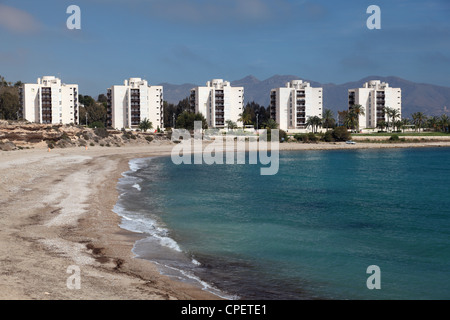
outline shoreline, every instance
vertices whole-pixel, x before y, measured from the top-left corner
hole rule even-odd
[[[174,143],[148,145],[105,148],[104,147],[55,149],[49,152],[45,149],[36,149],[0,152],[0,191],[2,195],[0,210],[0,299],[35,299],[39,300],[58,299],[131,299],[165,300],[170,299],[193,300],[209,300],[221,298],[194,285],[175,280],[161,274],[156,265],[149,261],[134,257],[133,244],[143,236],[120,227],[121,217],[112,210],[119,199],[117,184],[123,173],[130,170],[128,162],[132,159],[165,156],[169,156]],[[450,147],[450,142],[422,143],[375,144],[371,143],[350,145],[344,143],[330,144],[314,144],[280,143],[280,150],[332,150],[397,148],[414,147]],[[68,273],[67,268],[73,265],[79,266],[81,273],[81,289],[75,290],[67,288]]]
[[[141,235],[120,228],[120,217],[112,210],[118,199],[117,184],[122,173],[128,170],[129,159],[170,154],[171,145],[118,148],[94,148],[86,150],[77,148],[47,151],[43,150],[31,150],[1,154],[0,167],[2,173],[0,191],[7,196],[1,200],[0,221],[3,227],[0,232],[0,299],[38,300],[59,299],[81,300],[85,299],[176,300],[211,300],[220,298],[192,285],[170,279],[160,274],[155,265],[148,261],[134,258],[132,247]],[[67,288],[68,277],[67,268],[74,265],[80,268],[81,289],[75,290]]]

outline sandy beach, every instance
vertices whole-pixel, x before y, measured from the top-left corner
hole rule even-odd
[[[128,160],[135,158],[169,155],[174,145],[170,143],[155,143],[141,146],[74,148],[48,150],[48,148],[0,152],[0,299],[62,299],[66,300],[95,299],[165,299],[221,299],[216,296],[197,287],[162,276],[151,262],[134,258],[132,251],[133,243],[141,236],[119,228],[120,218],[112,210],[118,198],[117,183],[122,173],[128,170]],[[351,146],[344,143],[312,144],[285,143],[280,145],[280,150],[302,150],[390,148],[413,147],[450,147],[450,141],[438,142],[402,143],[397,144],[361,143]],[[66,268],[76,265],[80,268],[81,289],[69,289],[66,282],[71,275]]]

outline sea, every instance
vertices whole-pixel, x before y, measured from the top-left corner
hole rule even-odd
[[[114,210],[122,217],[121,228],[142,234],[142,239],[135,243],[133,251],[137,259],[146,259],[156,264],[162,273],[179,280],[191,283],[226,299],[295,300],[325,299],[340,300],[383,300],[450,299],[450,148],[403,148],[399,149],[377,149],[280,151],[279,172],[271,176],[260,176],[260,164],[174,164],[170,157],[141,158],[130,160],[130,170],[123,173],[118,184],[120,196]]]

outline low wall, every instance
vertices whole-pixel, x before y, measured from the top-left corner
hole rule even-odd
[[[450,137],[449,135],[443,136],[414,136],[406,135],[402,136],[401,133],[398,133],[399,138],[403,138],[406,140],[427,140],[450,141]],[[391,136],[364,136],[352,135],[352,140],[357,141],[362,141],[366,140],[377,141],[389,140]]]

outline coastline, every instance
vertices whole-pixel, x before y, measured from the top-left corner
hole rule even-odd
[[[2,226],[0,233],[0,299],[4,300],[91,299],[167,300],[220,299],[215,295],[188,284],[170,279],[160,274],[155,265],[148,261],[134,258],[132,251],[134,243],[141,235],[119,228],[120,217],[112,210],[118,199],[117,182],[122,173],[129,170],[128,161],[135,158],[168,155],[173,146],[169,145],[111,148],[76,148],[47,151],[35,149],[1,154],[0,167],[2,173],[0,191],[7,196],[1,199],[0,219]],[[68,289],[67,282],[71,274],[67,273],[67,268],[74,265],[80,268],[81,289]]]
[[[1,176],[0,191],[2,195],[0,210],[0,299],[128,299],[132,300],[139,299],[165,300],[170,299],[193,300],[221,299],[220,297],[189,284],[171,279],[161,274],[153,263],[143,259],[135,259],[132,251],[134,244],[142,235],[119,228],[121,217],[112,210],[118,199],[117,183],[122,174],[129,170],[129,160],[134,159],[169,155],[174,144],[163,143],[149,145],[106,148],[102,147],[55,149],[49,152],[45,149],[34,149],[0,153],[0,164]],[[450,147],[450,142],[432,142],[385,144],[359,143],[354,146],[343,143],[331,144],[310,144],[288,143],[280,144],[280,150],[298,150],[365,149],[427,147]],[[75,290],[67,288],[67,268],[73,265],[79,266],[81,273],[81,289]]]

